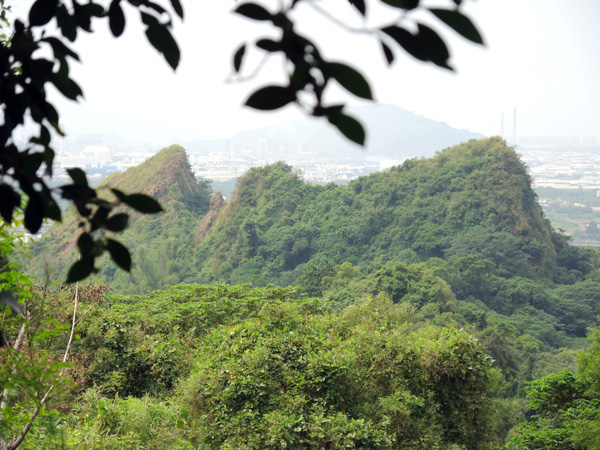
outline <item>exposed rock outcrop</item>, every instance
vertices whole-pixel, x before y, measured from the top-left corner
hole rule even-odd
[[[196,245],[199,245],[203,241],[211,227],[216,219],[221,208],[225,205],[225,201],[220,191],[214,194],[214,195],[210,201],[210,205],[208,213],[204,217],[198,226],[196,233]]]

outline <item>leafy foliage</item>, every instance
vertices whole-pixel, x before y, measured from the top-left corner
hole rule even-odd
[[[472,449],[484,447],[486,439],[481,439],[487,402],[485,391],[490,364],[480,345],[465,333],[454,329],[416,331],[410,323],[411,309],[403,305],[395,306],[382,296],[351,307],[338,317],[305,315],[294,303],[265,305],[258,317],[213,333],[204,340],[198,354],[199,365],[184,384],[184,394],[197,421],[196,438],[199,442],[224,448],[235,448],[241,445],[251,448],[280,448],[284,446],[323,448],[334,446],[344,448],[452,448],[453,442]]]

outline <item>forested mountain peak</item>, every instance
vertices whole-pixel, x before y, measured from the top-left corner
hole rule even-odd
[[[437,257],[451,261],[474,253],[494,261],[501,273],[511,276],[550,277],[558,270],[555,244],[561,244],[561,238],[553,232],[536,201],[527,169],[513,149],[497,136],[489,139],[469,141],[438,153],[431,159],[412,159],[387,171],[365,176],[344,186],[333,185],[317,186],[303,182],[300,176],[284,163],[253,169],[240,178],[231,202],[221,212],[215,226],[210,230],[196,254],[196,264],[204,280],[216,280],[291,283],[300,276],[304,264],[310,261],[318,263],[348,261],[359,266],[365,266],[375,261],[383,262],[400,260],[411,263]]]
[[[252,169],[240,178],[231,200],[227,203],[217,194],[209,213],[210,194],[207,183],[194,180],[183,148],[175,146],[165,149],[138,167],[108,178],[102,186],[119,188],[125,191],[141,191],[155,196],[163,205],[165,212],[154,217],[134,215],[131,226],[121,237],[133,253],[134,268],[131,276],[111,268],[102,276],[116,288],[136,292],[182,282],[239,282],[293,284],[304,274],[308,263],[320,266],[348,262],[362,269],[374,264],[398,261],[414,263],[438,257],[451,264],[458,259],[472,255],[488,260],[502,277],[549,278],[561,281],[585,271],[563,238],[552,230],[535,199],[527,169],[514,151],[501,138],[473,140],[445,150],[428,159],[412,159],[387,171],[368,175],[341,187],[332,183],[323,186],[306,183],[299,172],[283,162]],[[59,254],[57,274],[61,274],[72,253],[77,234],[76,222],[67,220],[51,229],[33,249],[34,256]],[[35,261],[36,273],[42,274],[42,263]]]
[[[182,253],[193,246],[194,231],[200,219],[209,208],[210,187],[206,180],[197,180],[192,172],[185,151],[181,146],[174,145],[164,149],[141,164],[118,174],[112,174],[101,183],[97,190],[100,196],[104,195],[111,196],[110,188],[115,188],[125,192],[140,192],[150,195],[159,201],[164,211],[156,216],[143,215],[134,212],[130,214],[129,227],[122,233],[118,233],[117,238],[128,246],[132,254],[133,270],[131,275],[117,270],[115,265],[106,259],[101,264],[101,282],[111,282],[114,288],[138,292],[164,286],[165,282],[176,284],[186,272],[180,266],[185,258]],[[31,273],[44,278],[49,265],[51,280],[62,281],[66,269],[75,257],[75,244],[79,233],[77,215],[71,210],[64,215],[63,221],[52,226],[42,239],[32,245],[31,251],[33,258],[30,264]]]
[[[189,164],[187,155],[183,147],[177,145],[173,145],[162,150],[144,162],[121,173],[112,174],[103,181],[99,188],[107,187],[120,189],[125,192],[142,192],[155,198],[163,205],[169,203],[174,200],[185,203],[190,210],[198,212],[206,208],[206,200],[203,195]]]

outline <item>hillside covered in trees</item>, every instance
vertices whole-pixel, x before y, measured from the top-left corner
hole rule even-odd
[[[561,235],[553,231],[536,201],[526,169],[514,151],[498,138],[467,142],[446,150],[429,159],[414,159],[387,171],[363,177],[344,186],[307,184],[284,162],[253,169],[240,178],[231,201],[214,211],[209,224],[200,225],[204,214],[209,210],[209,183],[194,181],[182,147],[170,147],[140,166],[105,180],[100,189],[134,187],[155,196],[167,212],[155,217],[133,217],[131,228],[121,237],[134,252],[133,289],[138,292],[179,282],[252,282],[257,285],[272,283],[283,285],[293,284],[303,273],[308,262],[319,265],[349,262],[362,269],[373,263],[383,264],[389,261],[421,262],[433,257],[452,262],[461,256],[478,255],[491,260],[503,276],[519,276],[534,279],[546,278],[558,282],[573,282],[582,277],[586,270]],[[33,248],[38,276],[42,275],[39,260],[58,262],[58,274],[66,265],[49,255],[60,254],[61,260],[71,257],[77,231],[74,214],[54,228]],[[117,289],[127,289],[127,277],[121,276],[106,263],[103,277]],[[141,277],[151,272],[157,285],[145,286]],[[164,262],[175,260],[181,264],[171,267]]]
[[[29,288],[33,330],[28,337],[28,366],[6,366],[2,374],[14,391],[31,392],[36,383],[17,383],[38,364],[43,366],[64,351],[69,311],[76,297],[85,316],[78,323],[69,372],[74,385],[63,382],[61,392],[45,411],[25,448],[108,448],[351,448],[469,450],[553,448],[582,450],[596,447],[600,418],[598,332],[585,339],[600,313],[600,276],[596,252],[570,246],[566,237],[552,229],[536,200],[527,170],[514,151],[498,138],[466,142],[427,159],[414,159],[392,169],[356,180],[344,186],[308,184],[284,162],[252,170],[241,177],[229,203],[211,193],[207,182],[193,178],[182,147],[171,146],[137,168],[107,179],[102,186],[141,190],[160,200],[165,212],[155,216],[132,215],[130,228],[118,237],[131,248],[135,266],[130,276],[104,260],[95,281],[107,285],[55,290]],[[43,276],[44,260],[61,277],[72,258],[77,222],[67,219],[31,248],[31,268]],[[23,394],[2,423],[3,436],[18,433],[36,396]],[[14,318],[3,324],[8,343],[17,336],[20,322]]]

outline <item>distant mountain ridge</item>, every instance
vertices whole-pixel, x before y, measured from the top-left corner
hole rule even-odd
[[[284,162],[250,170],[239,179],[231,200],[226,203],[217,195],[211,205],[210,217],[203,217],[209,209],[209,194],[205,186],[199,187],[192,174],[182,146],[169,147],[138,167],[107,179],[105,183],[129,191],[141,191],[157,196],[166,212],[156,216],[137,216],[120,238],[131,250],[134,263],[132,276],[118,270],[106,259],[102,264],[102,280],[125,292],[138,292],[183,282],[240,282],[292,284],[301,276],[307,263],[336,264],[347,261],[360,267],[392,261],[417,262],[433,258],[454,259],[470,255],[478,255],[493,262],[501,275],[534,278],[560,278],[577,269],[564,254],[570,250],[561,236],[553,231],[537,203],[526,168],[512,148],[498,137],[481,140],[473,140],[445,150],[428,159],[412,159],[399,166],[358,179],[344,186],[332,184],[322,186],[307,184]],[[42,261],[52,262],[61,275],[75,256],[73,250],[77,232],[76,223],[68,214],[64,222],[57,225],[32,248],[34,273],[43,274]],[[55,254],[61,254],[60,261],[51,261]]]
[[[210,141],[196,140],[182,144],[192,153],[206,153],[212,149],[236,151],[258,151],[260,146],[268,143],[269,149],[262,150],[276,157],[280,155],[280,149],[289,149],[301,144],[304,152],[322,157],[362,158],[378,156],[389,159],[402,159],[410,157],[431,157],[436,152],[468,140],[484,138],[482,134],[456,129],[444,123],[433,120],[393,105],[381,104],[350,108],[350,113],[359,119],[367,129],[367,141],[364,149],[343,138],[338,132],[326,123],[309,119],[289,123],[284,125],[265,127],[238,133],[229,140],[216,140]],[[285,159],[285,154],[281,155]]]

